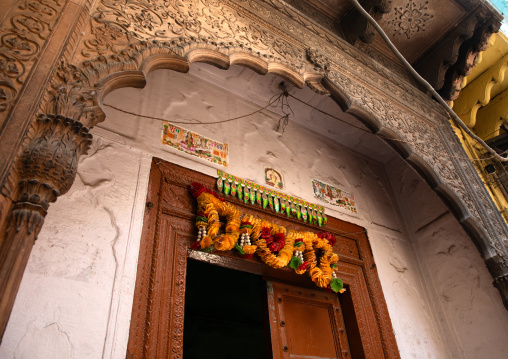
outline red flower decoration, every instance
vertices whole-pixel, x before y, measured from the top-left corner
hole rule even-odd
[[[284,246],[285,244],[285,235],[282,233],[278,233],[269,239],[271,239],[269,244],[268,239],[266,240],[268,248],[269,248],[272,253],[280,251]]]
[[[245,254],[241,257],[248,259],[246,258],[251,258],[253,255],[253,253],[249,254]]]
[[[205,192],[209,193],[213,195],[218,199],[222,201],[224,201],[224,199],[219,196],[216,192],[208,189],[202,184],[200,183],[194,182],[190,184],[189,188],[193,197],[197,198],[200,195]]]
[[[335,235],[329,232],[321,232],[316,234],[319,238],[324,239],[326,239],[331,246],[332,246],[336,243],[336,239]]]
[[[197,250],[201,249],[201,246],[199,241],[194,242],[191,246],[191,247],[193,250]]]
[[[268,227],[263,227],[261,231],[261,236],[263,239],[267,239],[266,238],[271,236],[271,229]]]
[[[329,283],[328,286],[325,288],[323,289],[328,292],[332,293],[336,294],[335,293],[332,289]]]
[[[304,261],[298,268],[298,269],[303,271],[304,270],[308,268],[309,264],[307,261]]]
[[[277,241],[285,241],[285,235],[282,233],[278,233],[274,235],[274,240]]]
[[[194,182],[190,184],[189,188],[190,190],[192,195],[196,198],[204,192],[208,191],[207,190],[201,183]]]

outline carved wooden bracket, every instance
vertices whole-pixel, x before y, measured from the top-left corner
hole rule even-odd
[[[500,293],[504,305],[508,310],[508,268],[504,262],[504,260],[498,256],[494,256],[486,260],[485,262],[489,271],[494,279],[493,283]]]
[[[0,332],[4,328],[33,242],[41,227],[49,205],[69,189],[74,180],[79,156],[87,151],[91,140],[88,129],[105,119],[99,105],[102,97],[116,88],[144,85],[144,75],[155,69],[165,68],[185,72],[193,61],[204,61],[225,69],[232,64],[244,65],[262,74],[270,72],[283,76],[300,87],[307,84],[320,93],[329,93],[341,106],[344,111],[356,116],[375,132],[401,141],[392,143],[406,159],[425,176],[435,191],[448,200],[450,207],[477,243],[508,308],[508,252],[505,245],[508,231],[469,161],[459,159],[463,151],[448,125],[442,112],[420,91],[398,75],[337,38],[325,34],[306,19],[273,0],[267,5],[252,1],[130,1],[118,2],[103,0],[95,2],[90,12],[74,11],[76,18],[61,41],[64,48],[56,47],[48,53],[53,59],[43,69],[55,75],[39,109],[41,113],[25,137],[26,126],[17,132],[26,138],[22,145],[16,144],[20,150],[2,192],[13,201],[9,231],[0,234],[0,319]],[[451,64],[456,63],[460,45],[473,36],[480,40],[496,28],[482,25],[488,21],[485,16],[479,20],[473,19],[466,28],[452,33],[443,44],[444,49],[451,48],[448,64],[434,64],[435,54],[429,53],[425,66],[442,77]],[[341,25],[351,35],[350,42],[370,40],[372,35],[365,22],[351,12],[342,18]],[[366,0],[361,3],[376,18],[390,9],[389,1]],[[0,110],[9,108],[16,88],[6,87],[3,79],[0,85]],[[466,42],[463,49],[467,57],[462,63],[470,64],[472,55],[482,47],[468,47]],[[47,86],[46,77],[40,77],[39,81],[24,86]],[[74,2],[66,2],[67,7],[79,7]],[[320,50],[305,51],[310,45]],[[42,101],[34,98],[34,108]],[[1,41],[9,43],[6,34]]]
[[[3,192],[12,199],[13,205],[8,222],[8,226],[3,238],[0,249],[0,310],[0,331],[3,333],[33,244],[43,224],[50,203],[55,202],[58,196],[67,192],[70,188],[76,175],[78,159],[80,155],[88,151],[92,137],[87,128],[81,123],[65,116],[51,114],[47,115],[41,114],[33,123],[23,148],[12,170]]]
[[[352,44],[356,43],[358,39],[367,44],[371,43],[374,39],[376,32],[374,28],[360,13],[356,8],[351,7],[349,11],[339,20],[337,26],[346,41]],[[365,10],[376,20],[379,21],[385,13],[390,12],[392,7],[391,1],[383,0],[364,0],[359,2]]]
[[[484,50],[488,44],[488,40],[491,35],[499,30],[500,24],[500,19],[487,17],[487,12],[483,9],[479,9],[458,26],[440,41],[434,48],[427,52],[413,64],[415,68],[439,93],[446,100],[451,101],[455,100],[458,96],[463,78],[469,74],[474,64],[474,61],[479,52]]]
[[[34,123],[31,130],[30,137],[23,151],[19,157],[6,187],[7,193],[13,199],[12,222],[18,232],[25,225],[29,234],[39,232],[50,203],[55,202],[58,196],[65,193],[70,189],[76,174],[78,159],[80,155],[87,152],[91,143],[91,135],[83,124],[67,117],[49,114],[51,115],[40,115]]]
[[[499,30],[500,24],[491,19],[477,28],[471,38],[461,44],[459,50],[457,62],[448,68],[443,79],[443,85],[438,92],[443,98],[449,101],[454,101],[459,95],[464,77],[470,74],[477,56],[480,52],[485,50],[488,46],[488,41],[491,35]]]

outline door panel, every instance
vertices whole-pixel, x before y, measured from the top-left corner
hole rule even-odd
[[[349,350],[337,295],[317,290],[308,276],[300,276],[289,268],[273,269],[256,258],[244,259],[234,252],[205,253],[188,249],[196,236],[195,220],[196,202],[187,189],[191,182],[200,182],[210,189],[215,186],[215,178],[154,158],[152,164],[142,234],[127,354],[127,358],[182,358],[186,266],[188,257],[225,267],[253,273],[300,287],[285,287],[291,295],[284,294],[286,309],[279,305],[273,291],[269,292],[270,304],[270,323],[273,333],[273,347],[280,349],[274,354],[274,358],[341,358],[349,359],[353,353],[345,354]],[[337,272],[348,288],[349,301],[345,304],[344,310],[349,312],[348,317],[356,321],[354,325],[352,347],[357,349],[355,357],[372,359],[385,358],[399,359],[398,350],[366,233],[362,227],[331,217],[323,229],[253,206],[247,205],[237,198],[230,197],[226,198],[243,212],[298,231],[329,231],[339,238],[333,249],[341,257]],[[284,317],[284,328],[277,319],[278,312],[285,316],[284,310],[292,315]],[[313,336],[314,340],[304,341],[299,338]],[[301,287],[314,288],[308,290]]]
[[[272,341],[273,355],[275,359],[289,358],[294,359],[304,359],[313,358],[318,359],[341,358],[349,353],[349,348],[344,326],[340,305],[337,295],[319,290],[313,290],[301,288],[275,282],[268,282],[268,303]]]

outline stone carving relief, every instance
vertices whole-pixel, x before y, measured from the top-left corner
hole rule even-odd
[[[27,142],[14,170],[17,183],[10,183],[12,196],[15,200],[15,206],[13,212],[13,223],[18,231],[27,225],[28,233],[38,232],[43,222],[50,203],[55,201],[59,195],[66,193],[70,189],[76,174],[78,159],[80,155],[86,153],[91,143],[92,136],[88,133],[88,129],[78,122],[63,116],[50,114],[51,115],[40,115],[33,125],[27,139]]]
[[[324,55],[320,54],[318,50],[309,48],[306,48],[306,57],[309,62],[314,65],[314,69],[321,72],[328,73],[330,70],[330,63],[329,61]]]
[[[0,119],[5,118],[8,111],[11,107],[26,79],[44,43],[48,37],[54,25],[65,2],[64,0],[27,0],[18,4],[0,29]]]
[[[273,35],[253,22],[247,20],[218,1],[171,1],[149,2],[144,3],[130,0],[122,3],[106,0],[102,0],[93,16],[94,22],[102,25],[92,28],[96,39],[86,40],[85,45],[89,48],[81,53],[86,56],[90,56],[93,52],[104,54],[106,49],[117,51],[120,47],[117,40],[121,42],[125,38],[125,44],[132,40],[149,40],[156,39],[161,40],[179,38],[185,38],[192,41],[196,40],[213,45],[227,48],[234,47],[244,48],[250,50],[254,48],[272,58],[301,58],[302,51],[296,48],[289,43]],[[122,32],[127,35],[122,36]]]
[[[411,39],[416,33],[425,31],[425,28],[428,23],[434,16],[427,7],[428,1],[421,3],[417,3],[413,1],[409,1],[405,7],[394,7],[394,17],[387,23],[393,27],[393,36],[406,36],[407,39]]]
[[[320,91],[319,78],[330,89],[339,90],[348,106],[366,114],[364,119],[370,126],[390,135],[406,151],[418,159],[412,162],[418,166],[424,164],[432,175],[431,182],[440,183],[455,194],[460,207],[471,216],[488,240],[480,238],[501,264],[501,271],[508,267],[508,256],[505,245],[508,230],[495,215],[489,224],[482,219],[494,206],[481,188],[482,184],[476,175],[464,183],[464,169],[472,166],[453,159],[455,151],[443,145],[444,139],[438,136],[439,124],[447,121],[442,110],[419,90],[385,67],[361,54],[357,49],[328,34],[296,13],[290,13],[276,0],[265,1],[245,0],[162,0],[126,1],[100,0],[92,14],[87,30],[74,51],[67,51],[75,58],[62,58],[54,70],[54,76],[39,108],[42,113],[34,122],[17,161],[2,192],[14,200],[13,220],[17,228],[23,227],[36,235],[42,223],[48,204],[67,191],[75,176],[78,157],[87,151],[91,139],[87,131],[105,118],[98,102],[109,90],[103,79],[124,76],[123,86],[129,85],[129,76],[138,76],[150,60],[161,57],[171,58],[181,72],[188,68],[193,49],[202,54],[200,59],[226,66],[239,57],[263,73],[271,66],[303,87],[307,78],[314,77],[312,88]],[[31,54],[39,52],[39,41],[52,29],[49,21],[42,21],[44,16],[56,17],[57,5],[49,0],[29,0],[28,4],[42,4],[31,18],[23,17],[25,31],[17,28],[1,37],[2,44],[6,44],[0,53],[0,104],[7,109],[23,81],[23,74],[29,70],[24,61],[33,61]],[[480,187],[476,196],[471,182]],[[13,16],[12,25],[21,23]],[[453,143],[458,143],[456,138],[446,138]],[[485,259],[490,258],[488,254],[482,253]]]

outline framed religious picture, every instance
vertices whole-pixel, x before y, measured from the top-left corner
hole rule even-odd
[[[280,190],[283,190],[285,186],[284,183],[282,172],[271,167],[265,167],[264,172],[265,170],[265,183],[268,185]]]

